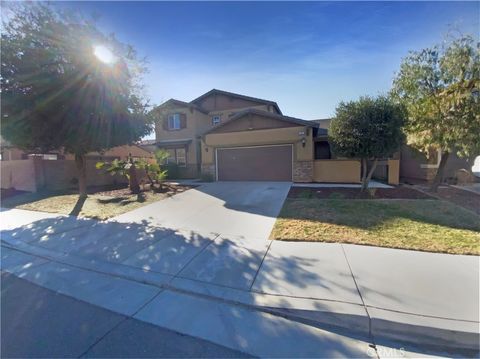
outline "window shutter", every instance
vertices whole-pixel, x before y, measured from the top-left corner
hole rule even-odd
[[[168,117],[164,117],[166,118],[163,118],[162,122],[162,126],[163,130],[167,130],[169,129],[168,126]]]
[[[180,127],[181,129],[186,128],[186,114],[181,113],[180,116]]]

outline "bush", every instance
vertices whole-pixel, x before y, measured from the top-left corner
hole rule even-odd
[[[389,98],[380,96],[376,98],[362,97],[357,101],[342,102],[337,106],[335,116],[331,123],[329,134],[334,156],[360,159],[362,164],[362,191],[366,190],[379,160],[390,157],[395,152],[399,150],[404,138],[402,130],[405,114],[403,107],[392,102]],[[368,167],[370,162],[374,162],[369,170]]]
[[[214,178],[212,174],[208,173],[202,173],[200,177],[201,181],[204,182],[213,182],[214,180]]]

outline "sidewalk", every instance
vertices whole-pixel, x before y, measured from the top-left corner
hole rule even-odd
[[[225,241],[221,238],[186,234],[128,224],[75,221],[63,218],[47,218],[42,222],[2,233],[3,245],[11,248],[2,249],[2,269],[43,286],[126,315],[131,315],[140,304],[152,301],[145,309],[154,311],[142,318],[193,335],[198,334],[195,328],[190,328],[191,313],[178,323],[176,317],[156,316],[153,308],[175,307],[182,302],[193,307],[219,305],[218,314],[223,316],[222,307],[235,308],[227,313],[246,310],[249,314],[253,309],[260,316],[274,314],[276,318],[284,317],[326,329],[340,331],[348,329],[349,334],[379,343],[390,339],[447,347],[478,348],[479,259],[474,256],[459,256],[340,244],[284,242],[269,242],[265,249],[252,248],[260,243],[242,239]],[[151,256],[158,255],[155,263],[142,261],[144,249],[152,247]],[[40,236],[46,229],[53,234]],[[220,343],[227,339],[219,336]]]
[[[148,357],[216,357],[235,358],[248,357],[248,355],[213,343],[148,324],[54,292],[8,274],[2,274],[1,311],[2,322],[1,339],[1,358],[24,357],[129,357],[133,358]]]
[[[368,357],[370,343],[345,336],[336,334],[273,315],[207,299],[162,289],[155,286],[84,270],[48,261],[42,261],[32,256],[16,253],[13,257],[11,251],[2,248],[2,256],[10,258],[4,270],[50,290],[108,310],[123,316],[198,338],[254,356],[269,357]],[[101,319],[97,331],[90,334],[95,337],[101,336],[99,332],[106,331],[110,325],[115,325],[115,318],[109,323],[107,318],[102,317],[102,313],[90,317]],[[83,315],[70,320],[78,321],[86,318]],[[78,340],[92,342],[92,338],[78,338]],[[87,327],[98,327],[94,323],[90,322]],[[57,312],[53,317],[64,317]],[[36,300],[21,295],[27,300]],[[63,333],[56,333],[58,338]],[[50,342],[46,337],[45,342]]]

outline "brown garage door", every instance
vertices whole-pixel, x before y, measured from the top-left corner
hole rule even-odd
[[[292,181],[292,146],[288,145],[270,146],[243,147],[224,149],[217,149],[218,180],[223,181]]]

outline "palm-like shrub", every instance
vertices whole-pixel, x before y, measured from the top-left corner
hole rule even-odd
[[[140,193],[140,188],[136,169],[139,164],[139,161],[134,161],[131,156],[126,160],[120,160],[116,159],[110,162],[96,162],[96,169],[104,169],[108,172],[114,175],[118,174],[127,178],[131,192],[135,194]]]

